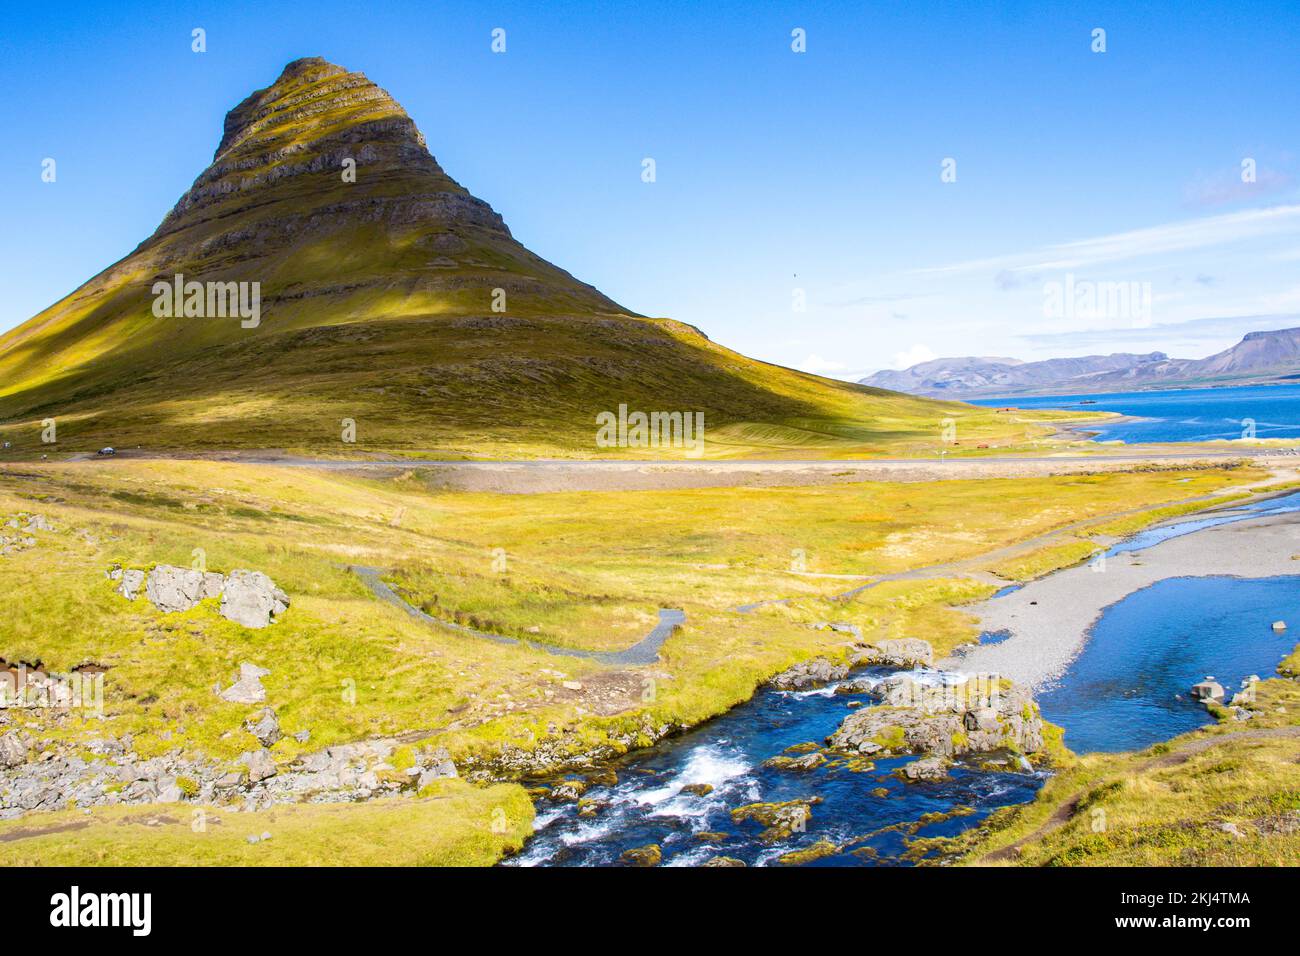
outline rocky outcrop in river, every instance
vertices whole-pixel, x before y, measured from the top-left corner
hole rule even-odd
[[[793,691],[822,686],[846,678],[854,669],[870,666],[905,668],[928,666],[933,663],[933,651],[929,643],[921,639],[907,638],[880,641],[873,643],[860,642],[853,645],[846,661],[837,661],[824,657],[816,657],[792,666],[771,678],[768,683],[775,689]]]
[[[867,756],[891,756],[913,754],[944,758],[1006,750],[1024,754],[1036,753],[1043,748],[1043,724],[1038,706],[1027,689],[995,677],[970,676],[951,683],[924,683],[901,673],[880,683],[874,691],[881,705],[852,712],[826,742],[834,750]]]

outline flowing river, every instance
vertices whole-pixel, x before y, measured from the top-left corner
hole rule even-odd
[[[910,839],[954,835],[1000,807],[1032,799],[1047,775],[1008,760],[1004,769],[976,770],[955,766],[946,780],[906,783],[893,773],[916,756],[877,759],[868,770],[833,761],[809,771],[770,768],[763,762],[801,745],[821,744],[854,709],[875,703],[867,694],[844,694],[835,686],[794,692],[765,689],[727,714],[613,765],[618,783],[588,788],[583,797],[602,807],[594,816],[581,816],[576,802],[538,799],[535,836],[507,865],[616,865],[625,850],[658,844],[664,865],[697,865],[721,855],[752,865],[779,864],[783,855],[829,841],[838,849],[804,865],[908,865]],[[1242,578],[1168,578],[1105,609],[1082,653],[1058,682],[1038,694],[1044,718],[1065,728],[1067,745],[1077,752],[1135,750],[1210,722],[1207,710],[1186,695],[1191,684],[1211,674],[1231,692],[1252,674],[1268,678],[1296,641],[1270,629],[1273,619],[1300,621],[1300,577]],[[1110,554],[1133,553],[1178,536],[1235,521],[1300,511],[1299,492],[1211,516],[1193,517],[1143,532],[1114,547]],[[754,821],[734,822],[729,811],[750,802],[771,803],[819,797],[804,830],[771,844],[759,839],[764,826]],[[946,680],[942,671],[911,671],[919,681]],[[881,677],[893,672],[875,668],[859,674]]]

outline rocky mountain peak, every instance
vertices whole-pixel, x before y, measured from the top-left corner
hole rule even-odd
[[[393,98],[362,73],[352,72],[316,56],[291,61],[272,85],[254,92],[228,112],[212,165],[201,174],[160,225],[153,239],[199,224],[228,219],[232,211],[244,212],[274,200],[313,200],[324,207],[343,193],[341,171],[348,160],[364,171],[370,187],[397,175],[406,177],[413,192],[465,194],[437,165],[413,121]]]

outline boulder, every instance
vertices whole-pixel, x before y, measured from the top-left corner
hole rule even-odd
[[[23,530],[29,532],[39,531],[52,532],[56,530],[54,525],[44,516],[39,514],[31,515]]]
[[[772,803],[754,803],[735,808],[729,812],[734,823],[741,823],[752,819],[767,828],[759,835],[762,841],[769,844],[786,839],[796,832],[804,832],[811,817],[811,806],[822,803],[822,797],[816,796],[811,798]]]
[[[793,756],[779,755],[768,759],[763,762],[763,766],[775,769],[800,772],[807,772],[818,768],[826,762],[825,756],[820,751],[800,756]]]
[[[941,757],[935,756],[912,760],[902,768],[900,772],[905,779],[912,782],[940,780],[948,776],[949,761]]]
[[[1225,691],[1221,684],[1211,679],[1206,679],[1192,686],[1190,693],[1194,699],[1200,701],[1207,701],[1222,702],[1225,697]]]
[[[245,721],[244,726],[263,746],[269,748],[283,737],[275,711],[269,706]]]
[[[247,662],[241,662],[240,666],[239,677],[232,686],[218,693],[221,699],[234,703],[249,704],[260,703],[266,700],[266,692],[259,678],[269,675],[270,671]]]
[[[645,846],[624,851],[620,859],[631,866],[650,867],[658,865],[662,858],[662,851],[656,843]]]
[[[11,768],[25,763],[27,758],[27,745],[17,732],[9,732],[0,737],[0,767]]]
[[[277,772],[274,760],[267,749],[247,752],[241,755],[240,760],[248,769],[248,782],[255,783],[274,776]]]
[[[126,569],[121,571],[120,579],[116,591],[128,600],[134,601],[138,595],[140,589],[145,583],[145,575],[143,571],[136,569]]]
[[[242,786],[247,778],[247,770],[240,769],[228,772],[217,779],[213,784],[215,791],[229,791],[237,789]]]
[[[871,644],[857,645],[851,656],[851,661],[856,666],[870,665],[909,668],[929,666],[933,663],[933,649],[927,641],[914,638],[905,638],[879,641]]]
[[[714,788],[713,784],[703,783],[694,783],[685,785],[681,788],[680,793],[685,794],[702,797],[707,795],[713,792]]]
[[[848,675],[850,669],[847,664],[831,661],[825,658],[817,657],[797,664],[771,678],[769,684],[779,690],[802,690],[839,680]]]
[[[998,711],[991,707],[980,707],[966,712],[962,719],[967,731],[996,731],[999,726]]]
[[[283,591],[276,587],[273,581],[262,572],[246,570],[233,570],[226,579],[221,594],[220,612],[222,616],[246,627],[258,629],[268,626],[289,607],[289,599]]]
[[[439,747],[420,755],[419,763],[422,768],[418,786],[423,786],[435,780],[453,778],[458,776],[457,768],[445,747]]]
[[[202,599],[205,588],[205,575],[202,571],[167,565],[158,565],[149,572],[146,579],[146,597],[157,609],[166,613],[181,612],[191,609]]]
[[[563,801],[576,802],[587,788],[583,781],[565,781],[551,789],[549,793],[549,799],[556,801]]]
[[[715,856],[700,865],[704,867],[746,867],[744,861],[732,857],[722,856]]]
[[[923,684],[900,675],[881,683],[882,705],[859,710],[849,715],[826,741],[831,748],[844,752],[880,756],[914,753],[948,758],[968,753],[983,753],[1008,748],[1034,754],[1043,747],[1042,720],[1037,706],[1027,689],[995,679],[976,677],[952,684]]]
[[[183,791],[177,784],[171,783],[161,788],[155,802],[162,803],[176,803],[181,801],[184,797]]]

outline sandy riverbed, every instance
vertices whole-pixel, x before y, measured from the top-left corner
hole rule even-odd
[[[1220,525],[1174,538],[1134,554],[1123,554],[1106,559],[1104,571],[1085,564],[1066,569],[1033,582],[1015,592],[970,607],[985,632],[1007,632],[1012,636],[1000,643],[981,646],[943,663],[962,670],[995,673],[1037,688],[1059,676],[1084,647],[1089,630],[1106,608],[1135,592],[1167,578],[1190,576],[1231,576],[1247,578],[1300,575],[1300,533],[1300,513],[1290,513]]]

